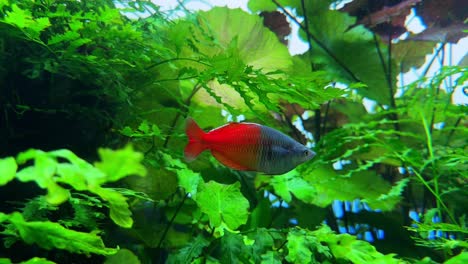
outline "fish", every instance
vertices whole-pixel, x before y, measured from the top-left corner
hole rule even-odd
[[[313,158],[316,154],[315,152],[283,133],[270,127],[254,123],[240,122],[232,122],[207,132],[201,129],[195,121],[190,117],[186,119],[186,134],[188,138],[188,142],[184,150],[184,154],[186,162],[191,162],[197,158],[203,151],[209,150],[214,157],[222,164],[233,169],[243,171],[253,171],[273,175],[283,174],[290,171],[299,165]]]

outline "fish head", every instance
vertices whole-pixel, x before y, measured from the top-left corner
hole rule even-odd
[[[293,144],[271,146],[269,152],[266,156],[265,160],[261,163],[263,166],[260,171],[270,174],[282,174],[287,172],[293,169],[299,165],[311,159],[316,155],[313,151],[299,143],[295,142],[290,142]]]
[[[298,165],[307,161],[313,158],[316,154],[315,152],[305,146],[301,144],[295,144],[295,145],[290,153],[291,153],[293,164],[294,162],[297,166]]]

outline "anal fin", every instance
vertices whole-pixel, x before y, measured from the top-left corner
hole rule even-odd
[[[243,165],[239,164],[228,157],[224,154],[220,152],[212,150],[211,152],[214,157],[220,162],[224,165],[228,167],[232,168],[236,170],[249,171],[254,171],[254,169]]]

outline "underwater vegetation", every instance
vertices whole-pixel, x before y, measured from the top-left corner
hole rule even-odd
[[[468,205],[468,139],[467,104],[454,104],[454,94],[466,94],[468,75],[466,57],[458,65],[446,63],[451,44],[466,36],[466,8],[459,0],[446,1],[441,7],[436,0],[376,1],[354,1],[335,9],[341,1],[323,0],[299,1],[273,0],[249,1],[250,12],[223,7],[197,12],[187,11],[182,0],[173,11],[163,11],[151,1],[0,0],[0,263],[379,263],[468,263],[467,219]],[[188,141],[185,131],[186,119],[190,116],[206,131],[230,122],[244,120],[280,131],[314,151],[316,156],[285,173],[276,175],[237,170],[221,165],[210,153],[202,153],[191,164],[184,161],[184,149]],[[300,55],[291,55],[286,45],[290,29],[286,19],[299,25],[299,36],[310,45],[308,51]],[[425,21],[428,31],[398,40],[407,30],[403,21],[412,9]],[[402,83],[401,75],[424,65],[425,69],[415,82]],[[437,62],[440,67],[434,73],[428,69]]]

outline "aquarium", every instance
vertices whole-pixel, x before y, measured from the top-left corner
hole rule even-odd
[[[468,71],[467,4],[459,0],[334,1],[330,0],[149,1],[73,0],[0,0],[0,264],[101,263],[113,264],[204,263],[468,263],[467,219],[468,200]]]

